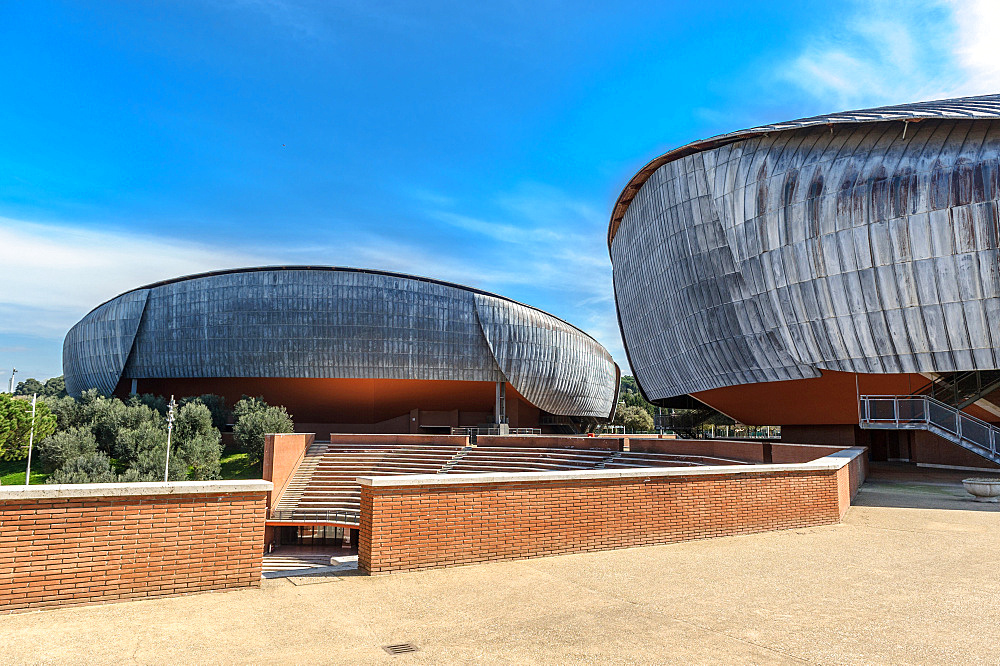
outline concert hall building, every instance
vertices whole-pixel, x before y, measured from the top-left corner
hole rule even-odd
[[[268,403],[287,406],[300,432],[443,433],[453,428],[505,423],[511,428],[538,428],[545,432],[582,432],[614,416],[620,371],[607,351],[585,332],[543,311],[491,293],[437,280],[378,271],[329,267],[265,267],[220,271],[168,280],[126,292],[94,309],[70,330],[64,341],[63,364],[68,391],[74,395],[91,388],[121,396],[136,393],[184,396],[211,393],[224,396],[230,405],[245,395],[263,397]]]
[[[631,368],[646,399],[663,406],[691,405],[689,396],[747,424],[780,425],[790,441],[870,445],[873,457],[986,468],[997,462],[995,424],[1000,422],[1000,264],[998,249],[1000,187],[1000,94],[846,112],[763,126],[696,141],[655,158],[630,179],[613,208],[608,237],[619,322]]]

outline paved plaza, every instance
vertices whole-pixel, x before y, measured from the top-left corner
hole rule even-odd
[[[316,575],[266,579],[262,589],[0,616],[0,635],[5,663],[87,662],[96,663],[625,663],[995,663],[1000,642],[1000,595],[997,588],[997,554],[1000,550],[1000,506],[970,502],[955,481],[963,474],[876,469],[841,525],[633,549],[373,577],[358,576],[341,568]],[[382,646],[411,642],[419,651],[392,657]]]

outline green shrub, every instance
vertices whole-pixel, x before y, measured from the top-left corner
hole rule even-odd
[[[284,407],[269,406],[260,398],[244,398],[235,407],[236,422],[234,428],[234,439],[241,450],[247,453],[249,459],[254,463],[259,463],[263,458],[265,438],[265,434],[289,433],[294,431],[294,425],[290,416]]]
[[[184,461],[190,469],[190,475],[193,480],[204,480],[220,478],[221,435],[219,430],[213,426],[213,416],[206,405],[196,401],[184,405],[179,409],[174,429],[172,442],[173,454]]]
[[[83,483],[109,483],[116,482],[120,479],[113,469],[110,458],[102,452],[94,452],[80,456],[69,461],[62,467],[56,470],[45,482],[52,484]]]
[[[227,426],[231,417],[231,413],[226,406],[225,397],[213,394],[204,394],[196,397],[186,397],[181,400],[179,404],[183,406],[190,403],[200,403],[206,406],[209,410],[211,414],[213,426],[221,431]]]
[[[56,433],[39,442],[37,449],[37,457],[41,470],[50,473],[63,467],[70,461],[81,456],[97,452],[97,443],[90,429],[85,427],[75,427]]]

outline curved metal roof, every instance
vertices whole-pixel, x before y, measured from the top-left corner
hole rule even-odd
[[[457,381],[507,381],[534,406],[555,415],[609,418],[615,407],[619,371],[607,350],[581,330],[542,311],[487,292],[440,281],[378,271],[329,267],[265,267],[218,271],[164,281],[126,292],[92,310],[65,335],[62,366],[71,395],[93,387],[111,394],[123,378],[267,378],[448,380]]]
[[[740,130],[692,142],[663,154],[649,162],[632,177],[619,196],[613,208],[608,234],[609,249],[625,213],[638,191],[656,170],[665,164],[686,156],[758,135],[822,125],[853,124],[894,121],[915,122],[926,119],[958,119],[971,120],[1000,118],[1000,94],[994,94],[905,104],[842,112],[805,118]]]
[[[495,298],[536,311],[563,323],[596,342],[596,339],[585,331],[565,320],[541,309],[492,292],[447,281],[416,275],[373,269],[337,266],[307,265],[290,265],[286,266],[271,265],[267,266],[247,267],[228,269],[222,269],[180,276],[154,282],[128,290],[92,308],[88,315],[125,295],[192,280],[210,277],[244,273],[283,271],[311,271],[344,272],[382,276],[416,281],[464,290],[472,293]]]

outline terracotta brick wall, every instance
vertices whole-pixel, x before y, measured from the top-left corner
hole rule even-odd
[[[685,468],[600,475],[589,473],[549,473],[552,480],[542,480],[539,474],[511,474],[499,482],[423,477],[394,477],[362,482],[359,566],[373,574],[500,560],[661,544],[686,540],[839,523],[844,494],[852,495],[851,479],[857,477],[857,468],[844,472],[850,461],[825,459],[800,466],[772,466],[756,472],[716,466],[698,474]],[[852,449],[854,459],[865,456],[865,449]]]
[[[260,586],[266,498],[270,483],[258,482],[228,482],[235,490],[219,489],[220,481],[203,484],[188,482],[169,494],[163,494],[163,484],[108,484],[103,493],[114,492],[109,486],[160,486],[130,495],[30,497],[44,491],[58,495],[58,489],[85,489],[98,493],[94,486],[47,486],[42,490],[0,488],[0,613],[55,606],[177,595],[195,592]],[[200,485],[216,488],[205,493],[194,488]]]

